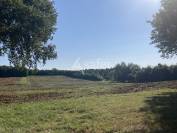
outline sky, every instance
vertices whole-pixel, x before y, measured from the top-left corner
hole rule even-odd
[[[153,66],[159,63],[166,64],[176,64],[176,58],[170,59],[163,59],[161,58],[157,48],[150,44],[151,40],[150,41],[151,25],[146,21],[152,20],[153,13],[157,12],[160,7],[160,0],[54,0],[55,4],[58,14],[57,26],[57,30],[52,41],[52,43],[57,46],[58,58],[52,61],[48,61],[45,66],[39,64],[39,69],[49,69],[53,68],[71,70],[81,69],[96,68],[107,68],[114,67],[118,63],[124,62],[129,63],[134,63],[139,65],[143,67],[149,65]],[[0,65],[8,65],[8,60],[4,57],[0,57]]]

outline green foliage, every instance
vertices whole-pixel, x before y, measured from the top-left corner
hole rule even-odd
[[[161,3],[162,5],[158,13],[155,14],[151,23],[151,24],[153,28],[151,38],[152,39],[152,43],[155,44],[156,47],[159,48],[159,52],[163,53],[162,54],[162,57],[166,57],[167,58],[171,57],[175,55],[177,55],[177,0],[162,0]]]
[[[131,64],[126,65],[125,63],[120,63],[122,64],[118,64],[114,69],[115,69],[114,72],[114,80],[117,81],[124,82],[128,81],[127,82],[131,81],[135,81],[136,82],[137,75],[140,70],[140,67],[137,65],[131,63]]]
[[[6,66],[0,66],[0,77],[23,77],[28,75],[27,70],[26,68],[17,68]]]
[[[10,77],[14,76],[18,77],[19,76],[34,75],[45,76],[49,75],[50,76],[54,76],[61,75],[74,78],[89,80],[94,81],[103,81],[105,80],[119,82],[149,82],[164,81],[177,80],[177,65],[172,65],[170,66],[159,64],[156,66],[152,67],[150,66],[142,68],[140,66],[131,63],[129,64],[122,63],[117,65],[113,68],[107,69],[91,69],[79,71],[58,70],[57,69],[47,70],[36,70],[38,69],[31,70],[16,68],[5,66],[0,67],[0,77]]]
[[[75,78],[90,80],[97,81],[102,80],[106,80],[120,82],[151,82],[162,81],[177,80],[177,65],[172,65],[170,66],[159,64],[156,66],[152,67],[150,66],[142,68],[139,66],[135,64],[129,63],[131,64],[120,63],[122,64],[117,64],[114,68],[106,69],[91,69],[80,71],[64,71],[55,69],[53,70],[38,70],[33,74],[33,70],[30,71],[30,75],[58,75],[62,75]]]
[[[48,45],[47,43],[49,39],[52,39],[52,35],[54,34],[57,16],[57,14],[52,2],[48,0],[1,0],[0,3],[0,56],[7,54],[10,62],[12,64],[16,67],[37,67],[37,62],[45,64],[47,60],[54,59],[58,56],[55,51],[55,45],[50,44]]]

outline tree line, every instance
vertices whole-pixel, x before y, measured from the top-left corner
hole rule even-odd
[[[23,68],[25,69],[15,67],[7,66],[0,66],[0,77],[23,77],[28,75],[28,73],[27,69]]]
[[[117,64],[114,68],[109,69],[93,70],[86,70],[83,72],[87,75],[88,74],[93,75],[99,79],[100,80],[105,80],[117,82],[153,82],[164,81],[177,80],[177,65],[172,65],[168,66],[168,65],[159,64],[153,67],[151,66],[143,67],[139,67],[141,66],[131,63],[128,64],[124,63],[119,63],[121,64]]]
[[[141,66],[131,63],[128,64],[124,63],[120,63],[115,66],[115,67],[107,69],[90,69],[77,71],[61,70],[54,69],[50,70],[31,70],[16,68],[15,67],[3,66],[0,67],[0,77],[19,77],[31,75],[42,76],[55,76],[59,75],[88,80],[97,81],[104,81],[104,80],[116,82],[153,82],[162,81],[177,80],[177,65],[170,65],[170,66],[159,64],[158,65],[153,67],[151,66],[143,67],[139,67]]]

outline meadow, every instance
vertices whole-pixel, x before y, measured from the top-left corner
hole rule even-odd
[[[177,127],[176,129],[177,121],[177,81],[146,83],[119,83],[104,81],[89,81],[59,76],[30,76],[32,77],[16,78],[0,78],[0,133],[75,133],[173,133],[177,132]]]

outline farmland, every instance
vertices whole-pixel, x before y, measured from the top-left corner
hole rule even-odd
[[[144,83],[135,84],[133,83],[117,83],[105,81],[101,81],[97,82],[82,80],[59,76],[30,76],[32,77],[20,78],[0,78],[0,133],[9,133],[13,132],[18,133],[59,133],[123,133],[147,133],[165,132],[168,133],[177,132],[176,123],[177,125],[177,82],[175,81],[166,82]]]

